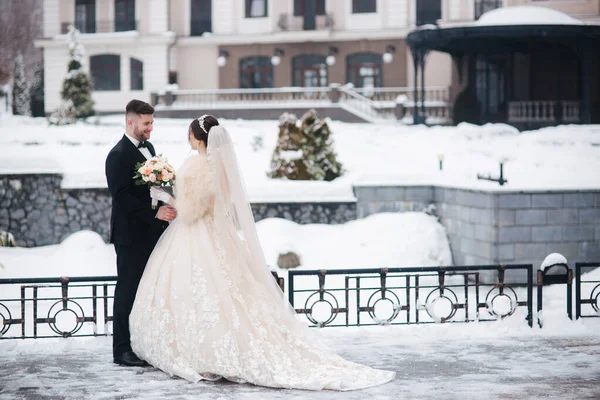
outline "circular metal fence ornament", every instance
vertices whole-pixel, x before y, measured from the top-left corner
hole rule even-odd
[[[334,310],[339,308],[339,304],[336,298],[330,293],[325,291],[323,294],[323,300],[319,299],[315,300],[310,304],[311,299],[315,296],[320,296],[320,292],[315,292],[309,296],[305,303],[305,309],[310,310],[306,315],[309,320],[314,324],[322,327],[332,322],[337,315],[337,311]]]
[[[76,306],[72,308],[63,308],[61,299],[52,305],[48,312],[48,320],[53,322],[48,322],[51,329],[56,333],[64,337],[71,336],[81,329],[83,322],[84,312],[81,306],[76,302],[72,300],[67,300],[67,304]],[[61,329],[61,327],[57,326],[57,322],[60,325],[67,323],[67,327],[72,326],[71,330],[65,329]],[[64,322],[68,319],[75,320],[72,322]]]
[[[378,290],[371,295],[367,303],[369,310],[368,312],[370,316],[377,324],[384,325],[390,324],[398,315],[401,309],[400,301],[398,297],[395,293],[388,290],[386,292],[386,296],[391,293],[396,300],[386,297],[380,297],[381,290]],[[387,318],[383,316],[377,316],[378,312],[380,314],[386,312],[390,315]],[[373,300],[379,293],[379,298],[373,302]]]
[[[10,328],[11,324],[12,323],[9,323],[5,325],[4,321],[7,320],[12,320],[12,316],[9,309],[4,305],[5,304],[0,303],[0,336],[4,335]]]
[[[503,318],[511,315],[516,311],[518,303],[518,298],[516,293],[511,287],[504,287],[504,292],[501,294],[499,288],[492,288],[488,293],[485,300],[487,312],[491,315],[499,318]]]
[[[425,301],[425,309],[431,318],[438,323],[443,323],[451,319],[455,314],[457,309],[455,305],[458,303],[458,299],[455,293],[450,289],[444,287],[443,295],[439,287],[430,292]],[[431,298],[435,292],[439,294],[435,297]]]

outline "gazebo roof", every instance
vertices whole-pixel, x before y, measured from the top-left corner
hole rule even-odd
[[[566,14],[546,7],[532,6],[515,6],[513,7],[505,7],[492,10],[485,13],[473,24],[476,26],[503,26],[526,25],[583,25],[585,23]]]
[[[411,32],[407,37],[407,42],[413,51],[439,51],[457,55],[473,53],[528,52],[528,46],[531,41],[539,41],[559,43],[565,43],[600,47],[600,25],[586,23],[554,10],[545,7],[527,6],[515,6],[492,10],[482,15],[479,20],[465,25],[448,27],[441,27],[434,25],[425,25]]]

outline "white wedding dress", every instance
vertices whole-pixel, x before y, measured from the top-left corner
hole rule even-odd
[[[159,369],[190,381],[227,379],[231,381],[271,387],[316,390],[356,390],[386,383],[395,377],[395,372],[375,369],[347,361],[322,349],[315,341],[308,327],[301,324],[264,263],[251,214],[244,193],[230,139],[226,131],[218,126],[210,130],[208,156],[192,155],[178,171],[175,191],[178,216],[162,236],[150,258],[139,286],[130,318],[131,346],[137,355]]]

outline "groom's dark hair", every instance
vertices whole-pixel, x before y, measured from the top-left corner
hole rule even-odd
[[[134,99],[129,102],[126,107],[126,115],[132,113],[139,115],[146,114],[154,114],[155,110],[151,105],[145,102],[140,100]]]

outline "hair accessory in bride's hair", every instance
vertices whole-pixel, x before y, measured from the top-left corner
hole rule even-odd
[[[203,115],[197,119],[202,130],[208,135],[208,132],[204,125],[204,121],[207,116],[209,115],[205,114]]]

